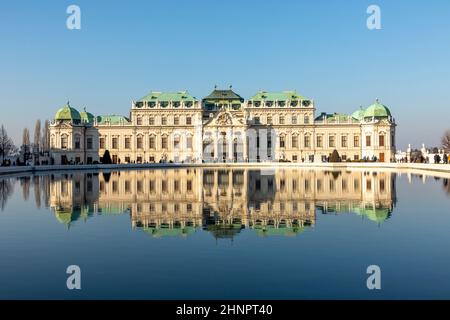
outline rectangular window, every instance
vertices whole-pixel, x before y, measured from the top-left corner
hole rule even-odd
[[[179,136],[175,136],[174,139],[174,149],[179,149],[180,143],[180,138]]]
[[[310,148],[310,136],[308,135],[307,134],[304,138],[304,147],[306,148]]]
[[[280,138],[280,148],[285,148],[285,138],[286,137],[282,136]]]
[[[118,137],[113,137],[112,140],[112,149],[118,149]]]
[[[298,148],[298,136],[294,135],[293,137],[292,135],[292,148]]]
[[[192,118],[190,117],[186,117],[186,125],[191,125],[192,123]]]
[[[187,192],[191,192],[192,190],[192,180],[188,180],[187,183],[186,187],[187,191]]]
[[[192,149],[193,142],[193,138],[191,136],[187,136],[186,141],[186,146],[188,149]]]
[[[292,124],[297,124],[297,116],[293,115],[292,118]]]
[[[149,117],[149,125],[154,125],[155,124],[155,120],[154,117]]]
[[[81,140],[79,136],[76,136],[75,139],[75,149],[80,149],[81,147],[81,143],[80,139]]]
[[[143,149],[143,138],[142,136],[138,136],[136,142],[137,142],[136,144],[138,149]]]
[[[317,136],[317,146],[318,148],[322,148],[323,146],[323,136]]]
[[[86,140],[87,146],[87,150],[92,150],[93,148],[93,138],[91,137],[87,137],[87,142]]]
[[[272,124],[272,116],[267,116],[267,124],[270,124],[268,125]]]
[[[124,142],[124,148],[127,149],[131,149],[131,138],[129,137],[125,137]]]
[[[179,125],[179,117],[174,117],[174,125]]]
[[[341,146],[344,148],[348,147],[347,146],[347,138],[348,140],[347,136],[342,136],[341,139]]]
[[[309,117],[310,116],[306,115],[304,117],[304,124],[309,124]]]
[[[295,162],[297,162],[298,159],[297,155],[293,155],[292,157],[292,161]],[[294,180],[293,182],[295,182]]]
[[[280,116],[279,119],[279,124],[283,125],[285,123],[285,119],[284,116]]]
[[[151,149],[155,149],[155,136],[150,136],[149,139],[149,148]]]
[[[385,145],[385,137],[384,135],[380,135],[379,138],[379,145],[380,147],[384,147]]]
[[[167,149],[168,145],[168,138],[167,136],[163,136],[161,139],[161,145],[162,149]]]
[[[164,115],[161,119],[161,125],[167,125],[167,119]]]
[[[137,125],[142,125],[142,117],[138,116],[140,117],[137,117]]]
[[[360,137],[358,136],[354,136],[354,147],[359,147],[360,145]]]
[[[366,137],[366,146],[369,147],[371,146],[371,137],[372,136],[368,135]]]
[[[330,148],[334,148],[335,146],[335,136],[329,136],[329,146]]]
[[[359,161],[359,155],[354,155],[354,159],[355,161]]]
[[[105,149],[106,145],[105,144],[105,137],[100,137],[99,141],[100,147],[100,149]]]

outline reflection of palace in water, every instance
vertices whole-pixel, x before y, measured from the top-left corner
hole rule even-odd
[[[395,186],[395,174],[390,172],[371,173],[359,171],[276,170],[271,173],[245,169],[224,169],[212,170],[198,169],[180,169],[78,174],[53,176],[50,185],[50,204],[58,220],[68,225],[77,220],[84,219],[97,214],[113,214],[130,213],[132,227],[143,230],[154,236],[175,235],[186,235],[200,228],[210,231],[218,238],[232,237],[243,229],[254,229],[259,235],[295,235],[316,223],[316,210],[327,213],[354,212],[378,223],[388,219],[396,201]]]

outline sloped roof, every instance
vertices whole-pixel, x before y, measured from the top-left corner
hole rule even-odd
[[[279,101],[298,100],[310,100],[299,94],[295,91],[271,92],[261,91],[257,93],[257,94],[250,98],[250,100],[257,101],[263,101],[261,100],[270,101]]]
[[[152,102],[161,101],[198,101],[198,99],[197,99],[186,91],[172,92],[161,92],[153,91],[148,94],[142,98],[137,101],[140,102],[147,102],[154,101]]]
[[[239,102],[243,102],[244,100],[243,98],[232,90],[231,89],[227,90],[219,90],[215,89],[214,91],[202,100],[208,100],[212,101],[223,100],[228,101],[232,100],[236,100]]]

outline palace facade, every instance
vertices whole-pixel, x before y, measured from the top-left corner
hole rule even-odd
[[[128,117],[117,115],[105,115],[95,116],[85,110],[80,112],[68,104],[58,110],[50,126],[51,156],[55,164],[101,162],[103,155],[108,151],[113,163],[142,163],[165,162],[185,163],[218,162],[268,162],[272,161],[309,162],[325,162],[336,149],[342,161],[357,161],[365,159],[387,162],[393,160],[395,153],[395,121],[389,109],[378,101],[366,108],[361,107],[350,115],[339,113],[316,113],[314,101],[299,95],[296,91],[273,92],[261,91],[247,100],[230,89],[226,90],[215,90],[200,101],[186,91],[174,92],[152,92],[137,101],[133,101]]]

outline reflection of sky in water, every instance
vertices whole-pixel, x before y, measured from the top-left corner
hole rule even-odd
[[[447,180],[428,177],[425,184],[419,176],[399,176],[389,173],[367,174],[360,172],[327,173],[318,171],[279,171],[274,177],[261,176],[256,172],[235,173],[175,172],[157,173],[121,173],[120,177],[112,174],[106,183],[103,174],[88,176],[77,174],[71,180],[54,174],[53,182],[46,178],[28,180],[15,178],[11,180],[13,190],[4,204],[5,186],[1,184],[3,210],[0,214],[0,283],[0,298],[305,298],[450,298],[450,281],[446,271],[450,269],[450,254],[447,245],[450,223],[450,201]],[[78,292],[67,291],[65,268],[71,264],[79,264],[82,270],[82,290]],[[382,273],[382,291],[375,292],[366,290],[366,267],[371,264],[381,265]],[[113,189],[113,181],[120,181]]]

